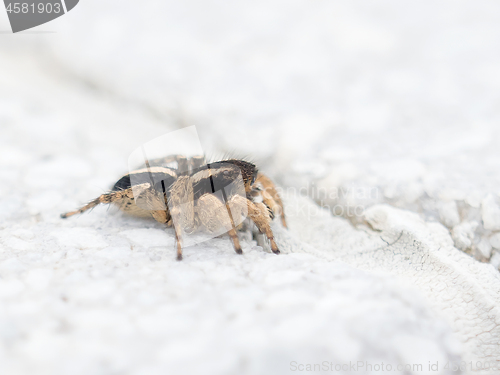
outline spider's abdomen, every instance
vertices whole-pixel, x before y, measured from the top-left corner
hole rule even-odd
[[[149,168],[139,169],[123,176],[113,186],[112,191],[117,191],[129,189],[130,187],[148,183],[153,187],[149,193],[154,189],[157,190],[161,195],[164,189],[168,191],[177,178],[175,171],[169,168],[159,167],[151,167]],[[137,204],[136,199],[142,199],[144,194],[149,194],[146,190],[139,197],[125,198],[113,202],[121,210],[131,215],[141,217],[151,217],[151,208],[144,207],[144,204]]]
[[[147,183],[151,184],[151,186],[161,185],[162,180],[164,185],[167,189],[174,183],[177,178],[176,172],[169,168],[159,167],[152,167],[137,170],[125,175],[118,180],[113,187],[111,191],[116,191],[128,189],[133,185],[135,186]]]

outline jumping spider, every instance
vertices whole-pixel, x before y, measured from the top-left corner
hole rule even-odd
[[[241,223],[235,225],[236,216],[245,214],[268,239],[273,253],[279,254],[270,225],[271,220],[280,214],[283,227],[287,227],[282,201],[272,181],[258,170],[254,164],[246,161],[234,159],[205,164],[203,156],[188,158],[182,155],[173,155],[168,157],[149,161],[140,168],[125,175],[116,182],[110,192],[100,196],[78,210],[62,214],[62,218],[85,212],[100,204],[115,204],[123,211],[133,216],[152,217],[157,221],[165,224],[169,227],[173,226],[177,245],[177,259],[182,260],[183,233],[190,233],[203,230],[212,233],[221,229],[229,234],[236,252],[242,255],[242,251],[236,229],[241,229]],[[236,189],[231,185],[239,177],[242,181],[242,189]],[[223,191],[223,195],[214,195],[215,191]]]

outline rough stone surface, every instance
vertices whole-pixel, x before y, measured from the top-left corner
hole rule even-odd
[[[150,1],[142,9],[113,0],[105,3],[81,5],[68,17],[61,17],[54,25],[59,31],[57,36],[24,36],[22,41],[48,58],[52,72],[85,84],[176,126],[196,123],[203,135],[205,149],[210,154],[235,153],[249,155],[268,167],[284,186],[308,190],[311,197],[338,214],[356,221],[356,212],[379,202],[418,212],[426,219],[440,222],[451,229],[458,224],[480,223],[465,251],[483,261],[487,261],[477,247],[481,240],[500,230],[500,206],[490,198],[497,195],[500,182],[498,145],[500,141],[498,100],[500,89],[498,41],[500,37],[500,5],[496,0],[474,1],[424,1],[403,4],[395,0],[381,2],[317,1],[313,7],[308,1],[257,1],[250,4],[229,4],[223,0],[198,1]],[[89,31],[88,19],[93,19],[93,27]]]
[[[2,35],[0,63],[0,374],[273,374],[290,373],[290,363],[363,361],[396,364],[440,362],[442,373],[458,373],[444,363],[461,360],[498,364],[500,235],[498,189],[499,184],[500,58],[498,51],[500,4],[496,1],[353,2],[349,1],[256,1],[243,4],[220,1],[146,1],[143,6],[112,0],[104,2],[81,2],[70,14],[40,28],[57,33]],[[151,220],[133,219],[104,207],[64,222],[58,215],[104,192],[126,169],[130,151],[154,138],[192,123],[198,126],[204,150],[215,155],[230,152],[252,156],[284,189],[291,230],[274,227],[283,254],[275,257],[249,241],[243,241],[244,256],[237,256],[225,236],[186,249],[183,263],[174,261],[173,233]],[[7,30],[6,13],[0,12],[0,28]],[[331,209],[322,211],[315,202]]]

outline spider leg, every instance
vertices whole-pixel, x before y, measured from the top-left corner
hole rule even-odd
[[[207,231],[214,232],[222,227],[226,230],[232,241],[236,254],[243,254],[231,212],[231,208],[229,204],[224,204],[219,198],[209,193],[203,195],[198,199],[196,207],[197,215],[201,223]]]
[[[190,231],[194,229],[194,212],[193,191],[193,187],[189,177],[187,176],[180,176],[169,190],[168,201],[168,207],[171,218],[170,220],[174,227],[177,246],[177,260],[182,260],[182,231],[185,230]],[[169,224],[169,220],[167,219],[166,223]]]
[[[264,204],[256,204],[247,198],[240,195],[234,195],[230,200],[230,205],[235,205],[241,207],[244,205],[246,205],[250,219],[255,223],[260,232],[265,234],[269,240],[271,245],[271,249],[275,254],[279,254],[280,252],[276,243],[274,240],[274,236],[269,224],[270,218],[267,214],[267,209]]]
[[[181,227],[177,224],[176,226],[176,220],[180,215],[180,211],[178,207],[174,207],[171,211],[172,218],[174,225],[174,229],[177,248],[177,260],[180,261],[183,259],[182,252],[182,238]]]
[[[168,228],[169,227],[171,226],[171,221],[169,213],[167,210],[157,210],[155,211],[150,211],[151,216],[158,222],[161,223],[166,224]],[[170,226],[169,224],[170,222]]]
[[[165,224],[169,227],[172,226],[172,220],[170,212],[168,206],[168,202],[165,193],[151,189],[148,194],[144,194],[139,197],[136,201],[136,203],[141,203],[143,207],[157,222]]]
[[[242,250],[237,233],[229,204],[226,203],[225,208],[226,206],[227,213],[230,221],[231,227],[228,233],[233,243],[234,248],[236,253],[239,254],[243,254]]]
[[[61,218],[67,218],[76,214],[80,214],[86,211],[95,207],[100,204],[109,204],[124,198],[134,198],[134,189],[137,189],[141,192],[150,187],[150,184],[146,183],[146,184],[137,185],[136,187],[117,191],[113,191],[109,193],[103,194],[98,197],[79,209],[77,210],[61,214]],[[137,194],[138,190],[136,190]]]
[[[282,225],[287,229],[287,224],[282,200],[274,184],[268,177],[261,173],[258,173],[257,177],[255,182],[261,184],[264,188],[262,192],[261,192],[264,203],[270,207],[274,212],[280,214],[281,218]]]

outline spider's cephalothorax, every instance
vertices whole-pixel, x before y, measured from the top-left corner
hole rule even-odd
[[[241,216],[247,216],[270,241],[271,249],[275,254],[279,254],[270,225],[271,220],[280,215],[283,226],[287,227],[281,199],[272,181],[267,177],[259,172],[256,166],[249,162],[234,159],[205,164],[203,157],[187,158],[181,155],[174,155],[168,157],[149,161],[138,169],[120,178],[109,193],[100,196],[78,210],[60,215],[64,218],[83,212],[102,203],[106,204],[113,203],[126,213],[142,217],[152,217],[157,221],[174,227],[177,244],[177,259],[182,260],[182,243],[183,233],[192,233],[198,230],[203,230],[213,233],[222,230],[228,233],[238,254],[242,253],[236,230],[241,226]]]

